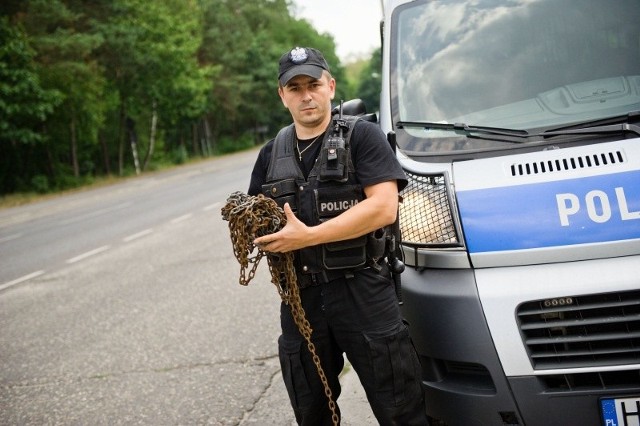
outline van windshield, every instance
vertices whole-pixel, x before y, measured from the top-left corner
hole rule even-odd
[[[398,141],[400,149],[446,151],[492,148],[506,143],[498,137],[470,138],[450,124],[502,129],[510,132],[527,131],[538,132],[578,123],[587,123],[610,117],[623,117],[640,109],[640,0],[509,0],[439,1],[413,1],[397,9],[392,16],[390,89],[393,121],[400,131]],[[408,127],[397,123],[414,123]]]

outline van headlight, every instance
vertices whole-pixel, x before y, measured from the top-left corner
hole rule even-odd
[[[405,171],[409,184],[400,192],[401,198],[399,211],[400,225],[402,236],[402,244],[418,247],[462,247],[459,228],[452,212],[454,212],[453,200],[445,174],[429,174],[421,175]]]

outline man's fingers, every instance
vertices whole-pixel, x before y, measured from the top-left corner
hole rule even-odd
[[[284,204],[284,209],[285,215],[286,215],[288,219],[293,216],[295,216],[288,202]]]

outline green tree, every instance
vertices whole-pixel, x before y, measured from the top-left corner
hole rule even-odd
[[[368,62],[361,71],[356,91],[357,96],[364,101],[368,111],[373,113],[379,109],[380,101],[381,82],[382,60],[381,49],[377,48],[372,54]]]
[[[261,5],[267,2],[263,0],[237,1],[222,2],[201,0],[203,15],[203,38],[199,56],[202,64],[219,66],[219,72],[216,76],[216,83],[211,94],[208,117],[209,125],[216,140],[226,134],[237,140],[248,127],[253,127],[256,119],[257,106],[269,105],[267,92],[260,85],[273,86],[260,74],[266,74],[265,69],[270,68],[269,61],[263,57],[270,51],[270,44],[260,46],[260,42],[264,42],[264,27],[269,18],[252,21],[251,14],[262,9]],[[281,7],[284,2],[276,1],[272,3],[274,9]],[[250,60],[251,66],[246,62]]]
[[[16,27],[10,25],[6,17],[1,17],[0,22],[0,95],[0,138],[3,142],[24,143],[38,142],[42,140],[41,134],[32,126],[33,122],[43,122],[59,100],[60,96],[59,92],[43,89],[33,61],[34,51],[30,47],[23,32]]]
[[[175,128],[186,119],[194,119],[204,113],[214,71],[212,67],[200,67],[196,56],[201,40],[198,5],[193,1],[171,0],[150,3],[142,0],[117,0],[109,4],[107,13],[103,15],[106,19],[96,18],[96,27],[105,38],[99,57],[107,77],[120,99],[117,137],[119,146],[119,171],[123,171],[126,122],[135,124],[139,132],[140,141],[146,145],[146,164],[153,153],[156,137],[167,132],[177,135]],[[133,129],[129,126],[129,140],[132,144],[132,153],[137,156],[137,148],[134,144]]]
[[[59,91],[45,89],[41,84],[34,58],[35,53],[29,45],[27,38],[20,28],[9,23],[8,17],[0,17],[0,180],[1,184],[0,189],[3,193],[26,189],[29,184],[23,178],[34,173],[34,152],[45,140],[43,136],[44,123],[55,107],[62,99]]]
[[[100,69],[91,54],[102,44],[102,37],[98,34],[87,32],[84,27],[84,15],[79,11],[75,11],[59,0],[30,0],[26,14],[22,22],[29,32],[31,43],[37,53],[40,77],[44,86],[63,94],[62,101],[47,120],[46,127],[48,142],[46,147],[51,177],[58,187],[74,186],[80,183],[81,174],[91,175],[95,169],[93,154],[98,143],[97,132],[103,123],[105,106],[102,100],[105,83]],[[67,179],[68,174],[72,174],[72,179]]]
[[[283,53],[296,46],[314,46],[324,52],[337,80],[341,82],[344,72],[335,53],[335,44],[331,36],[319,34],[307,21],[293,18],[289,12],[290,2],[283,0],[216,1],[201,0],[204,20],[203,39],[200,55],[202,63],[216,64],[221,67],[212,95],[208,118],[214,134],[219,137],[227,135],[233,139],[240,139],[250,131],[265,130],[271,137],[283,125],[289,122],[290,118],[277,95],[278,60]],[[343,95],[347,81],[338,85],[338,99]],[[258,143],[264,134],[254,134],[254,138]]]
[[[60,189],[83,183],[85,179],[117,169],[119,174],[127,174],[134,168],[140,172],[163,161],[184,161],[189,156],[234,150],[261,142],[291,120],[277,95],[277,65],[281,54],[296,46],[314,46],[323,51],[338,82],[336,101],[347,99],[349,91],[344,70],[335,54],[335,44],[332,36],[318,33],[307,21],[291,17],[292,0],[164,0],[153,2],[142,0],[8,0],[0,4],[0,121],[0,161],[3,193],[31,188]]]

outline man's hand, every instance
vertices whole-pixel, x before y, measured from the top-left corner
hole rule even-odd
[[[279,231],[275,233],[259,237],[254,240],[254,244],[263,250],[270,252],[287,252],[303,248],[309,246],[309,227],[299,220],[293,212],[288,203],[285,203],[284,210],[287,221],[286,225]]]

